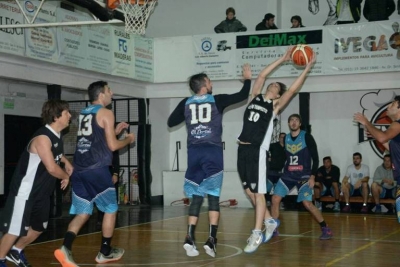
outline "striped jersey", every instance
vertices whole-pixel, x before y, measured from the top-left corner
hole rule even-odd
[[[39,196],[49,196],[53,193],[55,186],[56,178],[55,178],[49,174],[38,154],[30,153],[29,149],[32,142],[36,137],[44,135],[50,139],[51,143],[51,150],[56,164],[60,165],[61,159],[64,153],[62,140],[60,134],[56,133],[48,124],[38,129],[34,134],[32,138],[23,152],[19,160],[11,181],[10,188],[10,195],[19,197],[27,200]]]

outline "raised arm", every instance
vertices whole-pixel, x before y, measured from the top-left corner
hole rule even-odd
[[[314,52],[311,60],[306,66],[303,71],[300,75],[289,88],[281,97],[282,98],[278,99],[276,104],[274,110],[277,115],[280,111],[284,109],[284,108],[296,93],[299,91],[305,80],[309,71],[310,71],[316,60],[316,56]]]
[[[173,127],[181,123],[185,120],[184,114],[185,108],[185,104],[187,100],[187,98],[186,98],[182,100],[171,114],[169,117],[167,122],[168,126],[169,127]]]
[[[365,130],[367,130],[373,138],[374,138],[379,142],[383,144],[388,142],[388,141],[392,139],[399,134],[400,134],[400,124],[396,121],[392,122],[389,127],[386,131],[383,131],[375,127],[363,114],[358,112],[354,114],[354,120],[358,122],[363,125],[364,125]]]
[[[269,74],[276,68],[284,62],[290,60],[290,55],[292,48],[293,47],[289,47],[285,54],[280,58],[275,61],[266,67],[261,71],[256,79],[252,89],[252,98],[261,93],[263,87],[266,79]]]

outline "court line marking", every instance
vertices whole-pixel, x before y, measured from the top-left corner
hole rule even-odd
[[[369,243],[358,248],[346,254],[340,258],[334,260],[327,263],[326,266],[331,266],[334,264],[347,258],[377,243],[377,242],[387,238],[398,233],[400,233],[400,229],[399,229],[380,238],[375,241],[369,242]]]

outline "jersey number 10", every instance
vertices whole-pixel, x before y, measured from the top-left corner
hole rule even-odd
[[[211,120],[211,106],[209,103],[205,103],[203,104],[198,105],[194,104],[190,104],[189,107],[190,111],[191,109],[191,124],[206,123],[210,122]]]

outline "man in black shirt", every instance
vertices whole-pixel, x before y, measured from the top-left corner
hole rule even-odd
[[[340,169],[336,166],[332,164],[331,156],[323,157],[323,165],[318,169],[317,174],[316,180],[314,188],[315,199],[315,203],[316,207],[320,210],[322,209],[322,205],[320,201],[320,196],[330,195],[335,197],[334,211],[340,211],[340,205],[339,200],[340,196],[340,192],[339,188],[340,188],[339,182],[340,176]]]

